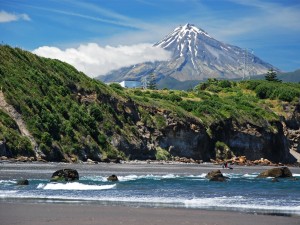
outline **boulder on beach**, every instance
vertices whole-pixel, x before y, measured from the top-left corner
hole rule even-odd
[[[288,167],[281,167],[279,168],[273,168],[265,171],[261,173],[256,177],[259,178],[264,178],[268,177],[281,178],[293,177],[292,173],[289,169]]]
[[[109,181],[118,181],[118,177],[117,176],[113,174],[113,175],[110,176],[106,179]]]
[[[208,178],[210,182],[211,181],[216,181],[223,182],[227,180],[228,179],[229,179],[228,177],[224,176],[223,175],[220,170],[215,170],[210,172],[206,175],[207,180]]]
[[[29,181],[26,179],[21,179],[23,180],[18,180],[17,183],[17,185],[29,185]]]
[[[72,181],[79,180],[79,175],[77,171],[78,170],[70,169],[63,169],[59,170],[56,170],[58,171],[54,172],[51,178],[51,181]]]

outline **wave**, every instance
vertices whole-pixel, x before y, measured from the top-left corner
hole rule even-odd
[[[119,181],[122,182],[132,181],[144,179],[150,180],[154,180],[173,179],[203,179],[208,174],[206,173],[201,173],[203,174],[195,175],[177,175],[173,174],[157,175],[150,174],[144,175],[131,175],[121,176],[117,176]],[[95,181],[106,182],[108,176],[86,176],[81,179],[82,180],[88,180]]]
[[[50,190],[100,190],[111,189],[116,187],[116,184],[108,185],[92,185],[84,184],[76,182],[72,182],[74,183],[54,183],[44,184],[40,184],[36,187],[39,189]]]
[[[242,177],[245,178],[256,178],[259,174],[260,173],[255,173],[251,174],[245,173],[247,174],[243,174]]]
[[[68,183],[64,184],[58,183],[51,183],[49,184],[39,184],[38,188],[43,190],[42,192],[31,192],[5,191],[0,193],[0,198],[9,198],[32,199],[47,201],[64,202],[97,202],[100,204],[129,205],[138,206],[163,207],[186,208],[220,210],[232,211],[268,213],[290,213],[300,215],[300,201],[296,200],[290,201],[290,200],[258,198],[242,196],[233,196],[203,197],[194,197],[189,199],[181,197],[169,197],[147,196],[132,196],[115,194],[93,195],[75,195],[71,193],[61,192],[54,192],[49,196],[44,190],[100,190],[113,188],[117,185],[86,185],[78,183]]]
[[[10,195],[13,195],[19,192],[15,190],[1,190],[0,194],[0,198],[4,198]]]
[[[8,185],[15,184],[18,182],[15,180],[0,180],[0,185]]]
[[[234,196],[230,197],[224,196],[223,197],[201,198],[196,198],[184,201],[185,206],[188,208],[218,209],[227,210],[241,211],[254,212],[258,211],[273,212],[280,212],[284,213],[288,212],[292,212],[300,216],[300,209],[299,202],[297,202],[293,205],[283,205],[281,201],[272,200],[268,200],[262,199],[263,200],[256,199],[246,198],[242,196]]]

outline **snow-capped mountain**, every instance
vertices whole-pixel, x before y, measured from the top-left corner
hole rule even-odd
[[[266,73],[271,68],[277,69],[271,65],[263,61],[247,50],[231,45],[223,43],[214,39],[203,30],[191,24],[177,27],[177,28],[154,46],[162,48],[171,52],[172,56],[170,60],[153,63],[149,62],[135,65],[118,70],[99,78],[104,81],[120,81],[128,79],[140,80],[142,77],[147,76],[151,73],[154,73],[158,79],[173,78],[179,81],[202,80],[209,78],[239,78]]]

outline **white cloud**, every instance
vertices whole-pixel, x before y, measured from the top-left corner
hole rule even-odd
[[[85,73],[91,77],[95,77],[99,75],[103,75],[113,70],[123,67],[145,62],[149,62],[168,60],[170,57],[170,53],[161,48],[153,47],[152,44],[141,44],[126,46],[125,45],[116,47],[108,46],[102,47],[95,43],[90,43],[83,45],[81,45],[77,48],[70,48],[63,50],[56,47],[43,46],[36,49],[32,52],[38,55],[45,57],[58,59],[62,61],[66,62],[72,65],[77,69]]]
[[[0,10],[0,23],[5,23],[15,21],[22,20],[29,21],[31,20],[29,16],[26,14],[19,14],[9,13],[2,10],[1,12]]]

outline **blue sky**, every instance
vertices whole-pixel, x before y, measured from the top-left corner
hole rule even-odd
[[[204,30],[211,36],[218,40],[226,43],[253,50],[255,55],[284,71],[293,71],[300,68],[300,0],[161,0],[29,0],[0,0],[0,42],[28,50],[42,55],[61,59],[71,63],[91,76],[98,74],[99,65],[110,65],[103,73],[116,68],[138,62],[145,51],[149,51],[149,46],[159,41],[176,27],[187,23],[191,23]],[[144,60],[154,60],[158,57],[167,58],[162,52],[153,52],[153,54]],[[123,56],[119,59],[126,64],[115,65],[119,55]],[[138,54],[131,60],[126,61],[129,55]],[[98,57],[103,57],[102,61],[92,61]],[[93,64],[93,69],[85,69]],[[74,55],[78,55],[78,59],[74,60]],[[93,52],[93,48],[97,50],[97,54]]]

